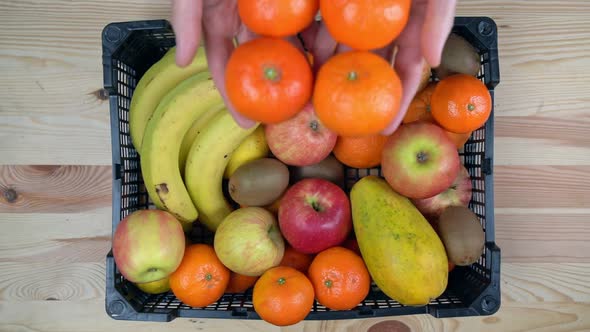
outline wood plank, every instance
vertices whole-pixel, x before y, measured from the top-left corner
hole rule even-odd
[[[0,232],[0,262],[24,262],[31,263],[42,262],[63,263],[104,262],[106,255],[111,248],[111,207],[80,213],[24,213],[0,214],[0,224],[2,229],[11,230],[7,232]]]
[[[590,264],[586,263],[506,263],[501,265],[501,279],[502,301],[520,303],[552,302],[556,303],[579,302],[590,303]]]
[[[494,168],[494,174],[495,206],[505,208],[532,208],[536,207],[585,208],[590,207],[590,179],[587,175],[590,171],[590,166],[499,166]]]
[[[98,300],[104,299],[105,285],[105,264],[104,259],[99,262],[90,262],[78,263],[45,261],[31,262],[16,257],[10,262],[0,262],[0,300],[9,301],[65,301]],[[590,263],[504,263],[501,269],[502,273],[501,277],[502,301],[524,303],[551,302],[561,303],[574,302],[590,302]]]
[[[122,4],[112,1],[99,2],[78,2],[75,8],[66,0],[25,2],[11,0],[0,3],[0,70],[4,74],[0,85],[0,113],[4,117],[0,124],[0,164],[70,164],[109,165],[111,161],[108,106],[100,92],[102,85],[102,71],[100,49],[100,31],[108,22],[169,17],[170,4],[162,1],[133,1]],[[590,35],[590,21],[581,20],[573,27],[566,18],[582,16],[589,3],[569,0],[565,5],[551,1],[534,1],[524,6],[516,5],[509,1],[460,2],[457,13],[461,15],[485,15],[494,18],[500,27],[500,54],[502,74],[496,102],[497,116],[537,115],[571,119],[588,118],[586,107],[588,100],[584,88],[590,79],[590,72],[578,69],[585,68],[590,56],[590,46],[585,42]],[[536,158],[547,144],[526,143],[523,147],[511,141],[498,144],[496,157],[499,164],[511,164],[525,162],[543,163],[543,158]],[[550,142],[551,153],[559,153],[549,161],[555,165],[563,156],[571,154],[572,159],[563,158],[563,164],[582,164],[587,162],[587,149],[580,147],[562,151]],[[556,5],[560,9],[546,15]],[[537,52],[542,43],[544,52]]]
[[[111,168],[107,166],[0,166],[0,189],[4,192],[0,197],[0,212],[77,212],[110,205],[111,185]],[[590,166],[546,166],[496,166],[494,170],[495,174],[495,203],[497,207],[506,208],[516,207],[523,208],[537,207],[576,208],[590,207],[590,179],[586,176],[590,170]],[[16,193],[16,199],[13,198],[14,194],[10,189]]]
[[[98,2],[78,1],[74,4],[68,1],[2,1],[0,5],[0,70],[4,78],[0,81],[0,113],[2,117],[0,124],[0,164],[66,164],[111,165],[109,106],[103,93],[101,43],[101,31],[109,22],[136,20],[169,18],[170,4],[162,1],[130,1],[123,4],[113,1]]]
[[[111,167],[105,166],[0,166],[0,208],[0,212],[24,212],[28,213],[35,212],[51,212],[55,213],[88,211],[100,207],[111,206],[111,195],[112,180]]]
[[[10,214],[0,214],[1,226],[12,231],[0,233],[0,262],[13,261],[16,257],[23,262],[53,261],[58,262],[102,262],[111,245],[111,208],[102,208],[90,212],[62,214],[52,213]],[[587,222],[590,218],[590,210],[554,209],[547,212],[530,209],[500,209],[495,213],[495,225],[496,241],[502,251],[502,262],[590,262],[589,245],[586,239],[590,236]]]
[[[102,110],[106,114],[98,119],[92,114],[88,116],[81,114],[57,115],[1,115],[0,128],[0,165],[60,165],[69,164],[92,165],[111,165],[112,161],[108,107]],[[70,93],[78,93],[74,91],[70,90]]]
[[[32,262],[47,259],[62,261],[95,262],[101,261],[110,247],[111,221],[111,171],[109,166],[66,166],[46,167],[24,166],[0,166],[0,218],[2,225],[11,231],[0,234],[0,247],[8,258],[18,255]],[[590,219],[590,210],[575,208],[588,206],[590,190],[583,175],[589,167],[554,167],[550,166],[520,167],[497,166],[495,171],[496,214],[496,237],[503,253],[503,258],[510,262],[589,262],[586,221]],[[536,210],[548,207],[573,207],[569,209]],[[16,200],[11,195],[10,187],[16,192]],[[38,230],[32,234],[31,229]]]
[[[518,138],[544,140],[550,140],[562,146],[570,146],[586,148],[590,148],[590,137],[588,134],[588,128],[590,128],[590,118],[583,118],[576,120],[557,118],[534,116],[502,116],[495,119],[494,133],[496,138]]]
[[[0,290],[0,301],[5,300],[34,301],[61,301],[78,300],[83,301],[91,299],[96,300],[104,299],[105,287],[105,263],[58,263],[37,261],[39,262],[0,262]]]
[[[590,229],[587,224],[590,219],[590,212],[583,209],[580,213],[570,212],[543,213],[532,209],[526,209],[524,213],[510,213],[496,212],[495,217],[495,225],[496,243],[502,249],[502,262],[560,262],[590,262],[590,244],[587,240],[590,236]]]
[[[590,57],[590,46],[586,41],[590,36],[590,22],[586,18],[590,3],[579,1],[531,1],[527,2],[503,1],[458,1],[457,15],[488,16],[495,20],[499,29],[498,39],[501,76],[501,84],[497,87],[496,100],[496,115],[526,116],[533,115],[576,119],[589,116],[584,105],[590,100],[583,88],[590,79],[590,72],[579,68],[586,68]],[[571,25],[572,20],[577,24]],[[542,52],[537,51],[542,48]]]
[[[588,132],[590,128],[590,118],[566,119],[538,116],[500,116],[495,118],[494,136],[495,152],[494,165],[590,165],[590,136]]]
[[[323,321],[305,321],[292,326],[281,328],[259,321],[210,319],[177,319],[167,323],[117,321],[110,318],[104,313],[104,304],[100,301],[0,301],[0,331],[71,332],[85,331],[90,332],[142,330],[140,331],[228,331],[320,331],[325,332],[348,331],[368,331],[372,332],[397,331],[429,332],[434,331],[501,331],[506,332],[531,330],[552,332],[569,331],[581,331],[590,329],[590,303],[561,303],[557,302],[521,303],[504,303],[498,313],[493,316],[461,318],[437,319],[429,315],[421,315],[351,320]],[[393,324],[398,326],[397,330],[392,329]],[[401,324],[406,329],[399,329]]]

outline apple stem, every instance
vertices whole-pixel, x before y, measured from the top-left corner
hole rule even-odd
[[[312,203],[311,201],[311,205],[314,210],[318,212],[322,211],[321,210],[321,207],[319,203],[317,201],[313,201]]]
[[[417,160],[419,163],[423,163],[427,161],[428,159],[428,154],[421,151],[417,154]]]
[[[311,121],[309,125],[310,127],[313,131],[317,131],[319,129],[319,125],[318,121],[314,120],[312,121]]]

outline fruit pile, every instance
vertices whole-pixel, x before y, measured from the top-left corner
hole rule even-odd
[[[239,45],[232,54],[226,68],[226,94],[236,110],[257,122],[246,130],[234,122],[209,72],[203,46],[189,67],[179,68],[174,63],[175,47],[143,75],[133,94],[129,115],[131,141],[140,155],[142,175],[149,197],[157,208],[136,211],[122,219],[113,235],[113,255],[121,275],[146,293],[156,294],[171,291],[180,301],[195,308],[214,304],[225,293],[242,293],[252,288],[253,307],[263,320],[279,326],[292,325],[306,318],[315,301],[332,310],[351,310],[367,297],[372,281],[386,295],[404,305],[425,305],[445,292],[449,272],[456,266],[469,266],[478,260],[484,248],[484,233],[478,218],[468,207],[472,192],[471,178],[458,153],[475,129],[481,128],[491,114],[491,97],[485,85],[478,79],[479,55],[458,36],[452,34],[444,48],[442,65],[433,69],[439,80],[430,80],[430,67],[400,127],[390,136],[380,135],[399,111],[402,86],[392,65],[370,51],[391,42],[405,26],[409,12],[409,1],[393,1],[397,15],[385,15],[388,11],[358,0],[359,14],[371,16],[370,24],[352,24],[338,1],[303,1],[310,6],[297,11],[278,5],[272,13],[284,23],[280,29],[248,1],[238,1],[242,21],[261,37]],[[354,49],[332,56],[313,77],[311,58],[282,38],[299,32],[312,21],[319,6],[332,36]],[[370,168],[381,167],[383,177],[368,175],[357,181],[348,192],[344,174],[347,168]],[[205,227],[214,233],[213,244],[192,243],[188,235],[194,227]]]

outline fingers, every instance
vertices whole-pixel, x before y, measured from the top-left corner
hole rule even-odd
[[[195,55],[201,39],[202,0],[174,0],[172,11],[172,25],[175,32],[177,49],[176,52],[176,62],[178,66],[184,67],[191,63]]]
[[[441,59],[442,50],[453,25],[455,12],[456,0],[430,0],[426,9],[426,15],[422,32],[422,50],[425,58],[429,64],[433,67],[439,66]]]
[[[408,107],[415,95],[421,79],[423,55],[420,46],[420,41],[419,37],[422,30],[424,19],[423,13],[420,9],[415,7],[412,13],[413,15],[407,26],[397,40],[397,51],[394,66],[402,84],[402,97],[398,113],[394,119],[381,134],[390,135],[399,127],[407,111]]]
[[[390,135],[399,127],[407,111],[408,107],[415,95],[420,82],[422,70],[422,57],[419,49],[413,48],[400,48],[396,56],[395,65],[396,70],[402,82],[402,98],[400,104],[399,112],[394,119],[382,133],[385,135]]]
[[[306,48],[310,51],[311,51],[315,42],[318,31],[321,25],[320,22],[314,21],[311,24],[302,31],[301,31],[300,35]]]
[[[233,42],[231,38],[218,34],[210,33],[205,30],[205,42],[209,69],[212,75],[213,79],[225,102],[226,106],[238,125],[243,128],[249,128],[256,124],[256,122],[238,113],[228,98],[225,86],[225,67],[234,48]],[[244,35],[240,35],[237,39],[244,38],[249,38]],[[245,42],[247,40],[237,40],[241,43]]]
[[[336,50],[338,43],[333,39],[325,25],[320,23],[311,51],[314,57],[314,72],[317,72],[322,65],[333,55]]]

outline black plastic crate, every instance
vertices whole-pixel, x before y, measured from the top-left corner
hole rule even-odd
[[[351,319],[428,313],[436,317],[456,317],[494,314],[500,308],[500,250],[495,243],[494,227],[493,172],[494,110],[484,126],[474,132],[460,153],[462,159],[472,178],[473,194],[469,206],[479,217],[485,232],[486,246],[478,262],[468,267],[456,267],[450,274],[447,290],[439,297],[426,306],[416,307],[404,306],[386,296],[374,284],[367,298],[355,309],[348,311],[332,311],[316,303],[306,319],[315,320]],[[112,229],[114,233],[119,221],[137,209],[153,208],[143,184],[138,153],[133,147],[129,133],[128,112],[132,94],[137,82],[149,67],[161,58],[168,49],[175,45],[174,34],[170,24],[165,20],[112,23],[106,26],[102,32],[103,54],[104,86],[109,95],[112,143],[113,176]],[[243,319],[261,319],[253,309],[251,289],[242,294],[225,294],[218,302],[203,308],[193,308],[182,303],[171,293],[152,295],[144,293],[121,276],[110,251],[106,258],[106,311],[113,319],[151,321],[169,321],[177,317]],[[467,39],[481,54],[481,69],[478,77],[484,81],[494,99],[494,88],[499,82],[499,69],[497,45],[497,29],[494,21],[486,17],[456,17],[452,31]],[[343,186],[347,191],[360,177],[370,174],[381,175],[380,169],[356,169],[348,168]],[[195,228],[191,238],[196,242],[212,243],[212,233],[202,228]]]

